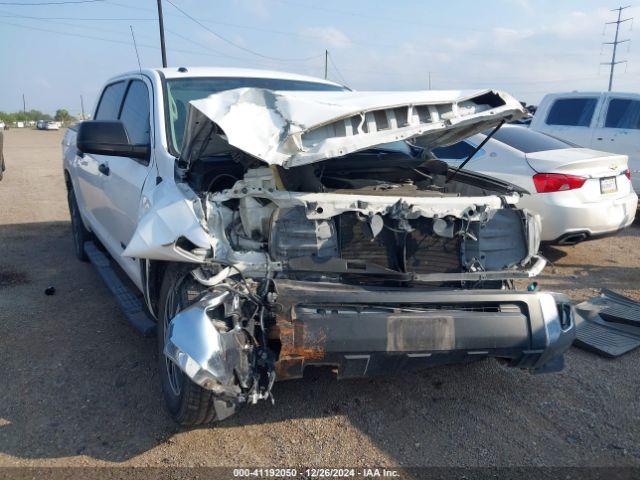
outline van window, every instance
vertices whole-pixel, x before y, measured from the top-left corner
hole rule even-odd
[[[612,99],[609,104],[605,124],[605,128],[634,129],[640,129],[640,101],[625,99]]]
[[[123,80],[109,85],[105,89],[102,95],[94,117],[97,120],[117,120],[126,84]]]
[[[598,99],[596,98],[568,98],[555,101],[547,117],[546,124],[551,125],[589,127],[594,114]]]

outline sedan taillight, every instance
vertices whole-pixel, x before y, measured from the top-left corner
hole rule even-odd
[[[546,193],[572,190],[581,188],[587,179],[579,176],[565,174],[545,173],[541,173],[533,176],[533,181],[538,193]]]

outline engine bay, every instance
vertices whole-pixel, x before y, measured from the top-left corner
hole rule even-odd
[[[216,226],[228,242],[228,250],[262,255],[278,278],[400,285],[419,281],[416,275],[509,270],[527,264],[533,256],[529,248],[528,213],[514,208],[508,199],[517,195],[517,187],[461,170],[452,181],[447,181],[450,171],[447,164],[431,157],[428,153],[406,143],[404,152],[379,149],[361,152],[315,164],[288,169],[276,166],[266,167],[242,153],[215,157],[198,162],[190,173],[188,180],[192,188],[200,193],[213,216],[220,215]],[[466,286],[458,281],[448,282],[444,276],[439,284],[446,286]],[[489,282],[480,282],[479,286],[487,287]]]

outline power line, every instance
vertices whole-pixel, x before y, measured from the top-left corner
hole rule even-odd
[[[603,42],[604,45],[613,45],[612,54],[612,58],[610,62],[602,63],[605,65],[610,65],[610,70],[608,91],[612,90],[614,72],[616,64],[627,63],[627,60],[619,61],[616,60],[617,48],[619,44],[629,42],[630,39],[619,40],[619,34],[620,24],[633,20],[633,17],[629,17],[624,19],[621,18],[622,12],[630,7],[630,5],[611,10],[613,12],[617,11],[618,13],[616,21],[606,23],[605,25],[615,24],[616,26],[615,37],[613,42]]]
[[[296,59],[291,58],[291,59],[282,58],[265,55],[243,46],[232,41],[212,30],[195,18],[179,7],[170,0],[165,0],[185,16],[216,37],[232,46],[252,54],[266,59],[280,61],[305,61],[319,57],[319,54],[311,57]]]
[[[0,18],[14,18],[26,20],[32,20],[46,22],[52,22],[58,25],[64,25],[73,28],[77,28],[87,30],[91,30],[91,32],[99,31],[102,32],[115,34],[119,36],[123,35],[124,31],[108,28],[91,26],[75,23],[66,22],[58,19],[59,18],[42,17],[14,14],[9,15],[3,14],[7,12],[0,9]],[[151,39],[151,38],[143,35],[139,35],[137,37]],[[20,24],[20,26],[27,28],[29,26]],[[66,32],[70,34],[75,32]],[[16,26],[19,24],[14,24],[12,25]],[[105,39],[103,38],[96,38],[97,39]]]
[[[166,32],[187,42],[204,50],[204,51],[213,52],[218,56],[240,61],[256,61],[254,60],[249,60],[248,58],[244,58],[231,55],[222,52],[218,50],[213,49],[208,46],[194,40],[177,32],[170,29],[166,29]]]
[[[1,17],[14,18],[21,18],[43,20],[66,20],[89,21],[154,21],[154,22],[158,19],[152,18],[108,18],[86,17],[69,17],[31,16],[16,14],[11,13],[11,14],[0,15]]]
[[[271,0],[278,3],[283,3],[306,9],[312,9],[326,12],[342,16],[347,15],[356,17],[359,19],[365,18],[385,22],[401,23],[403,25],[412,24],[434,29],[459,31],[463,30],[481,32],[491,32],[492,28],[463,27],[458,25],[428,24],[406,18],[402,19],[398,18],[378,16],[369,14],[362,11],[345,10],[332,8],[321,6],[315,3],[304,3],[288,0]]]
[[[40,6],[55,5],[76,4],[93,3],[102,2],[106,0],[66,0],[64,1],[59,1],[37,2],[10,2],[0,1],[0,5],[23,6]]]
[[[66,36],[71,37],[88,39],[130,46],[131,42],[84,34],[68,32],[33,26],[13,23],[12,22],[0,21],[0,24],[7,25],[14,27]],[[216,53],[208,53],[215,51],[207,47],[205,52],[174,48],[170,48],[168,52],[181,53],[206,57],[218,58],[222,57],[243,62],[249,62],[265,65],[264,63],[258,60],[235,57],[218,52]],[[160,50],[160,47],[154,44],[146,44],[138,43],[138,47]],[[167,32],[177,35],[184,39],[187,38],[167,30]],[[272,64],[266,64],[272,67]],[[206,47],[200,46],[204,49]]]
[[[246,25],[215,20],[207,19],[200,19],[199,22],[205,24],[213,24],[233,28],[268,33],[305,39],[307,43],[311,43],[311,40],[316,40],[325,41],[325,36],[306,33],[280,30],[251,25]],[[46,17],[40,16],[31,18],[45,20],[67,20],[90,21],[157,21],[157,18],[99,18],[61,17]],[[383,43],[373,42],[349,38],[351,44],[366,47],[392,49],[398,49],[398,43]],[[521,57],[522,52],[506,52],[502,50],[493,50],[483,49],[482,52],[464,52],[468,56],[486,58],[488,54],[493,54],[501,56],[512,56]],[[103,0],[109,4],[135,10],[153,12],[153,9],[128,5],[108,0]],[[562,52],[555,55],[557,57],[583,57],[585,53],[571,52]],[[319,55],[303,59],[279,59],[279,61],[299,61],[316,59],[323,55]],[[426,54],[435,54],[441,52],[428,50],[421,50]],[[163,16],[177,18],[182,16],[166,13]],[[276,60],[276,57],[267,57],[271,60]],[[528,52],[529,56],[534,55],[534,52]],[[547,55],[545,52],[538,55]],[[275,1],[285,1],[283,0],[272,0]]]

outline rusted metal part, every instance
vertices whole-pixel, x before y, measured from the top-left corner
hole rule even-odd
[[[276,324],[272,332],[277,333],[281,346],[280,354],[276,366],[276,373],[278,380],[302,377],[305,360],[317,362],[325,358],[326,334],[322,327],[311,328],[298,320],[293,306],[289,306],[276,315]]]

